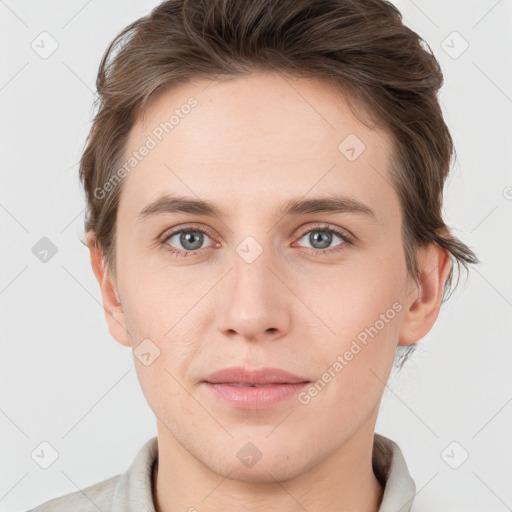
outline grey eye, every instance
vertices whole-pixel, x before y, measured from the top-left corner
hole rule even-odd
[[[209,239],[210,237],[205,233],[199,230],[182,230],[174,233],[168,237],[167,242],[174,247],[179,250],[192,251],[196,250],[201,249],[205,240],[205,237]],[[171,244],[171,240],[176,239],[177,237],[178,241]],[[181,247],[173,245],[177,243],[181,244]]]
[[[308,232],[303,235],[300,240],[306,238],[311,248],[316,249],[323,249],[328,248],[333,240],[333,236],[337,238],[343,243],[345,242],[342,237],[338,235],[331,230],[327,229],[316,229]]]

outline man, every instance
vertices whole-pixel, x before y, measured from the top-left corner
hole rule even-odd
[[[443,78],[436,59],[422,45],[418,35],[403,25],[398,10],[382,0],[227,0],[191,1],[169,0],[127,28],[110,45],[100,66],[97,84],[101,101],[80,166],[88,207],[86,231],[92,266],[100,286],[110,333],[119,343],[132,348],[140,384],[157,421],[157,436],[144,445],[130,468],[123,474],[39,506],[35,510],[157,511],[192,510],[411,511],[416,487],[397,444],[374,432],[380,401],[399,346],[411,347],[431,330],[452,279],[452,261],[465,266],[478,260],[472,251],[452,235],[441,214],[443,185],[450,167],[453,145],[436,97]]]

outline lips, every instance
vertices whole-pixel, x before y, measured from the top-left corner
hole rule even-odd
[[[273,408],[284,402],[289,401],[312,382],[305,377],[296,375],[278,368],[263,368],[255,370],[251,370],[240,367],[231,367],[216,372],[208,376],[202,383],[203,388],[220,403],[229,405],[231,408],[247,410],[257,410]]]
[[[238,383],[228,383],[233,386],[244,387],[266,387],[274,385],[275,384],[256,384]]]
[[[280,384],[295,384],[309,382],[311,381],[305,377],[296,375],[281,369],[269,367],[252,370],[241,367],[232,367],[223,369],[212,374],[205,378],[204,381],[211,384],[229,384],[234,386],[247,387],[262,387]]]

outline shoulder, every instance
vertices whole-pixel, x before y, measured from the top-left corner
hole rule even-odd
[[[26,512],[110,512],[123,510],[151,510],[152,502],[152,474],[153,468],[158,459],[158,446],[157,437],[151,437],[139,450],[135,458],[128,469],[123,473],[112,477],[78,491],[61,496],[41,504]],[[127,504],[132,506],[126,509]]]
[[[118,481],[121,475],[117,475],[78,491],[67,494],[47,501],[26,512],[98,512],[99,509],[103,512],[110,512],[112,501]]]

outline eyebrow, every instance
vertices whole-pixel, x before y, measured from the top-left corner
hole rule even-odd
[[[292,199],[283,205],[279,210],[280,216],[299,216],[307,214],[326,213],[326,214],[343,213],[348,213],[361,214],[370,217],[375,221],[377,218],[376,213],[367,205],[354,198],[343,196],[332,196],[307,199],[300,198]],[[222,217],[225,213],[212,203],[208,201],[180,196],[163,195],[143,208],[138,215],[139,223],[149,217],[155,216],[164,213],[185,213],[213,217]]]

